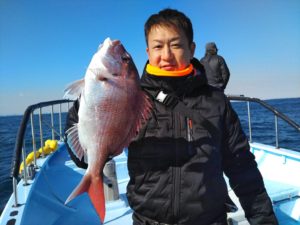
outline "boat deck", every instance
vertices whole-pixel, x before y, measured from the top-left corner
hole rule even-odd
[[[81,179],[85,171],[77,167],[69,157],[64,145],[62,144],[58,150],[47,159],[39,159],[39,163],[43,166],[38,171],[35,177],[35,182],[23,187],[22,181],[18,184],[18,188],[23,189],[23,195],[18,196],[21,207],[15,208],[6,207],[3,213],[11,217],[8,219],[15,222],[10,224],[51,225],[71,224],[75,225],[90,224],[101,224],[99,218],[95,212],[87,194],[83,194],[66,205],[63,203]],[[267,190],[274,204],[274,209],[281,224],[288,225],[293,225],[300,224],[300,181],[296,180],[294,176],[284,173],[287,167],[292,166],[296,174],[300,174],[300,154],[285,156],[279,155],[280,151],[271,153],[262,149],[268,147],[257,144],[252,144],[252,150],[256,153],[256,157],[259,167],[264,170],[263,174]],[[106,202],[106,211],[105,224],[113,225],[128,224],[132,224],[131,215],[132,211],[128,205],[125,194],[128,180],[127,165],[127,157],[125,151],[114,159],[116,163],[118,183],[120,199],[115,201]],[[243,211],[239,210],[238,212],[229,214],[229,224],[235,224],[244,225],[248,224],[244,217]],[[237,199],[231,190],[230,195],[239,208],[241,209]],[[17,220],[23,211],[23,216],[21,221]],[[276,163],[276,166],[270,167],[271,162]],[[26,200],[30,199],[30,204],[24,204]],[[10,200],[11,205],[13,201],[13,195]],[[42,221],[37,219],[41,217]],[[1,220],[0,224],[4,224]],[[274,173],[276,174],[274,180]],[[273,176],[271,177],[271,171]]]
[[[300,225],[300,179],[298,179],[298,174],[300,174],[300,153],[291,151],[286,149],[277,149],[271,146],[257,143],[251,143],[251,150],[255,155],[258,166],[264,178],[264,182],[268,193],[273,203],[273,207],[280,225]],[[248,225],[249,224],[245,219],[243,210],[240,210],[235,213],[229,213],[229,218],[230,224]],[[229,191],[230,196],[237,206],[241,209],[238,199],[232,191]],[[288,171],[293,171],[293,174],[292,174]]]

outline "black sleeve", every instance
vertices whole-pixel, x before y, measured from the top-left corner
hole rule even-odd
[[[219,60],[221,72],[222,77],[223,81],[223,87],[221,88],[225,89],[228,83],[230,76],[230,72],[225,61],[223,57],[219,56]]]
[[[251,153],[247,138],[243,131],[239,120],[229,101],[227,99],[227,106],[225,122],[225,135],[226,137],[224,145],[225,146],[223,158],[223,167],[225,174],[229,179],[230,186],[238,197],[241,204],[245,212],[245,216],[251,225],[259,225],[268,224],[277,225],[278,223],[273,210],[272,203],[266,191],[264,184],[263,179],[259,170],[253,154]]]
[[[65,134],[65,143],[68,151],[71,158],[78,167],[86,169],[88,165],[84,162],[84,159],[80,160],[77,158],[71,149],[72,148],[68,145],[66,131],[70,128],[75,124],[78,123],[78,116],[79,104],[79,100],[76,100],[73,105],[69,110],[67,114],[66,120],[66,124],[64,132]]]

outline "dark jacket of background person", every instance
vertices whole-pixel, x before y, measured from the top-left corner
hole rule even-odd
[[[230,74],[230,72],[223,57],[217,54],[218,50],[215,44],[216,43],[211,42],[206,45],[206,51],[205,55],[200,61],[203,66],[204,66],[208,82],[209,85],[213,86],[222,90],[226,90],[225,89],[229,80]]]

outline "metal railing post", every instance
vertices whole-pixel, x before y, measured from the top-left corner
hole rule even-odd
[[[61,116],[62,112],[61,108],[61,104],[59,104],[59,125],[60,139],[62,142],[62,117]]]
[[[51,107],[51,125],[52,129],[51,127],[52,131],[52,140],[55,140],[54,125],[54,117],[53,119],[54,115],[53,116],[54,112],[53,105]]]
[[[18,207],[19,203],[18,205],[18,200],[17,185],[17,180],[14,176],[13,178],[13,189],[14,199],[15,201],[13,207]]]
[[[279,144],[278,131],[278,118],[276,114],[275,116],[275,139],[276,143],[275,147],[278,148],[279,148]]]
[[[32,139],[32,143],[34,155],[34,164],[35,168],[37,168],[36,155],[36,142],[35,138],[34,125],[34,114],[32,111],[31,116],[31,123]]]
[[[112,159],[106,163],[103,170],[104,178],[103,184],[105,199],[107,201],[111,201],[118,200],[119,198],[119,192],[117,179],[116,170],[116,164],[114,160]]]
[[[247,101],[248,116],[248,120],[249,134],[249,142],[252,143],[252,134],[251,119],[250,104],[250,103],[251,102]]]
[[[27,170],[26,155],[25,143],[24,141],[22,150],[23,158],[23,162],[24,168],[23,166],[24,180],[24,185],[27,185],[28,184],[27,180],[28,180],[27,174]]]
[[[39,108],[39,119],[40,135],[40,144],[42,151],[42,157],[45,157],[43,145],[44,140],[43,142],[43,136],[42,121],[42,108]]]

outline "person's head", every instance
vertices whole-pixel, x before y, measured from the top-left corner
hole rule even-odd
[[[190,60],[193,58],[196,45],[193,41],[193,29],[192,24],[189,18],[183,13],[173,9],[165,9],[156,14],[151,15],[146,22],[144,28],[147,49],[146,49],[148,56],[150,64],[164,70],[169,70],[171,71],[184,69],[190,65]]]
[[[215,43],[214,42],[211,42],[207,43],[205,47],[206,49],[206,54],[210,54],[212,55],[217,54],[218,50],[218,49]]]

